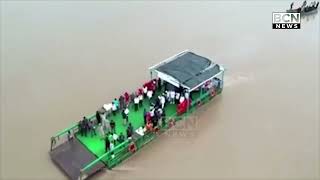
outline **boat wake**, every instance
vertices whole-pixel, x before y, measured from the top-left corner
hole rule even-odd
[[[254,76],[253,73],[249,74],[245,73],[241,73],[239,74],[228,76],[225,77],[225,81],[223,82],[225,82],[224,86],[227,87],[231,87],[239,85],[246,83],[248,83],[254,80]]]

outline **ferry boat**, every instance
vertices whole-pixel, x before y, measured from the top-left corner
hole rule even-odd
[[[51,143],[49,154],[53,162],[72,180],[78,179],[82,180],[90,177],[102,169],[110,170],[134,154],[147,144],[155,139],[167,130],[175,125],[176,121],[186,120],[189,115],[203,105],[221,93],[223,89],[224,75],[225,70],[222,66],[205,57],[196,54],[188,50],[185,50],[149,68],[151,79],[139,88],[136,93],[138,94],[143,88],[144,93],[151,91],[154,93],[150,100],[146,94],[137,110],[134,104],[133,100],[127,100],[126,106],[130,112],[128,114],[128,120],[132,126],[133,132],[131,136],[121,141],[117,141],[114,136],[127,135],[128,123],[124,124],[123,114],[121,110],[117,110],[113,113],[105,113],[109,110],[107,102],[100,110],[104,119],[112,119],[115,123],[114,133],[104,136],[95,131],[100,127],[96,114],[86,116],[86,119],[94,126],[93,130],[97,133],[85,135],[81,132],[81,127],[78,122],[51,137]],[[162,123],[153,124],[145,121],[144,115],[153,109],[159,96],[165,97],[165,102],[163,107],[161,107],[164,115],[160,117]],[[180,99],[177,101],[170,100],[170,95],[166,96],[169,92],[180,92]],[[111,138],[115,138],[113,148],[106,148],[106,143],[105,138],[110,138],[112,134]],[[150,129],[149,124],[153,125]]]
[[[306,1],[305,0],[301,7],[299,7],[295,9],[293,9],[293,2],[291,5],[290,9],[286,10],[287,13],[300,13],[302,17],[303,16],[306,16],[312,14],[317,13],[318,9],[319,2],[315,2],[315,1],[311,3],[308,6]]]

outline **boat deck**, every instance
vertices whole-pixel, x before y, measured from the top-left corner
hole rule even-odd
[[[99,157],[105,153],[105,142],[99,135],[99,134],[91,136],[91,133],[86,136],[81,136],[79,132],[76,136],[81,143],[87,147],[89,151],[91,151],[95,156]],[[144,126],[143,110],[144,108],[148,111],[150,108],[150,104],[149,100],[145,98],[143,101],[143,107],[139,107],[139,108],[136,112],[132,103],[129,107],[130,112],[129,115],[129,121],[132,125],[134,129],[138,129],[139,127]],[[110,115],[112,116],[109,118],[114,120],[116,125],[115,128],[116,134],[118,135],[121,133],[126,136],[126,130],[128,126],[128,122],[125,126],[123,123],[123,119],[120,112],[118,112],[114,115]],[[165,107],[165,112],[167,117],[169,117],[175,114],[176,112],[177,105],[175,104],[167,104]],[[200,93],[196,92],[191,95],[195,99],[200,96]],[[156,96],[162,92],[157,92],[155,97],[158,97]]]
[[[99,157],[105,153],[105,141],[99,135],[97,131],[97,135],[93,135],[89,134],[86,136],[81,136],[79,132],[76,136],[78,140],[82,142],[88,149],[90,151],[98,157]],[[139,127],[144,126],[144,122],[143,111],[144,107],[147,111],[150,109],[150,103],[148,99],[144,99],[143,103],[143,107],[138,107],[140,108],[136,111],[134,110],[134,106],[132,103],[129,107],[130,112],[129,115],[129,121],[132,125],[134,129],[138,129]],[[115,124],[116,124],[115,129],[117,136],[121,133],[126,137],[126,130],[128,126],[129,122],[125,125],[124,125],[122,116],[120,112],[118,112],[114,115],[111,115],[110,119],[114,120]],[[169,116],[175,114],[176,110],[176,105],[174,104],[169,104],[165,107],[166,115]]]
[[[80,170],[86,166],[88,164],[96,159],[96,157],[90,152],[75,138],[73,138],[73,139],[62,144],[55,148],[54,150],[50,151],[50,154],[51,158],[56,165],[63,171],[70,179],[74,180],[78,180],[80,176]],[[105,163],[99,162],[86,174],[91,175],[95,173],[106,166],[103,164]]]

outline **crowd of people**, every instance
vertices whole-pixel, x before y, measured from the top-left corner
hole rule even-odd
[[[135,92],[130,94],[126,92],[118,98],[116,98],[110,103],[104,104],[100,111],[96,111],[95,120],[91,121],[84,117],[79,123],[79,131],[82,136],[88,136],[89,133],[92,136],[97,135],[96,130],[99,135],[105,142],[105,150],[108,151],[113,149],[116,144],[123,142],[126,138],[131,138],[134,133],[134,129],[129,119],[130,109],[138,112],[140,108],[143,108],[143,116],[145,128],[148,131],[157,131],[162,126],[166,125],[166,115],[165,108],[167,104],[177,104],[178,112],[180,108],[186,109],[191,102],[192,97],[184,88],[167,88],[165,82],[163,82],[159,79],[154,79],[143,84],[144,85]],[[126,128],[126,136],[121,132],[118,137],[116,131],[116,123],[112,118],[118,113],[120,113],[123,120],[123,124]],[[148,105],[144,107],[144,103],[148,103]],[[146,97],[148,101],[143,102]],[[150,107],[147,111],[146,107]],[[218,87],[221,84],[217,84]]]
[[[78,127],[79,131],[82,136],[87,136],[90,132],[91,136],[97,135],[96,134],[95,127],[92,121],[91,121],[85,117],[83,117],[83,119],[78,123]]]

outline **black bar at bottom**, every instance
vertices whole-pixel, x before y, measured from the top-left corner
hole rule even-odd
[[[300,23],[273,23],[272,26],[273,29],[300,29],[301,27]]]

